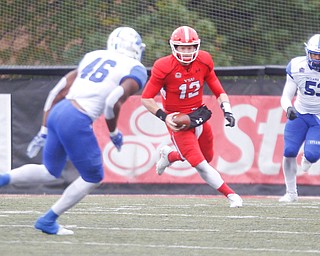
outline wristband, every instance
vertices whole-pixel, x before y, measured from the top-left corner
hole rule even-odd
[[[155,115],[156,115],[160,120],[165,121],[167,115],[162,109],[158,109]]]
[[[221,108],[225,114],[227,111],[228,113],[232,113],[231,107],[230,103],[225,101],[226,102],[222,102],[221,104]]]
[[[119,131],[116,127],[115,130],[112,132],[110,132],[110,136],[114,136],[118,134]]]
[[[47,135],[48,131],[47,127],[43,126],[41,126],[40,133],[43,134]]]

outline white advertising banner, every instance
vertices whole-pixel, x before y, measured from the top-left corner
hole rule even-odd
[[[11,169],[11,95],[9,94],[0,94],[0,164],[1,162],[0,169],[0,173],[3,173]]]

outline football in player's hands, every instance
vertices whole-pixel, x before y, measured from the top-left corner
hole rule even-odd
[[[173,122],[177,124],[177,128],[180,128],[184,130],[189,128],[190,127],[190,123],[191,121],[189,115],[183,113],[179,113],[179,114],[174,115],[172,119]]]

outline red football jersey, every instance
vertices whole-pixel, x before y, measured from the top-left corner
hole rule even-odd
[[[221,93],[226,93],[222,87],[221,84],[214,71],[214,63],[211,56],[208,52],[200,50],[196,60],[186,66],[181,65],[178,61],[172,54],[161,58],[155,62],[151,71],[151,76],[146,85],[141,98],[153,98],[161,91],[163,106],[166,112],[170,113],[175,112],[189,113],[200,107],[203,103],[203,91],[205,81],[215,96],[219,97]]]

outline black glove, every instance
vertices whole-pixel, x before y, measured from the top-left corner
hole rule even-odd
[[[286,116],[289,120],[293,120],[297,118],[297,112],[295,108],[293,107],[288,107],[287,111]]]
[[[224,112],[224,117],[229,123],[225,125],[227,126],[234,127],[235,125],[235,119],[232,113],[226,112]]]
[[[212,112],[204,105],[200,107],[195,111],[189,114],[188,114],[190,118],[190,128],[193,128],[201,125],[207,121],[208,120],[209,120],[212,114]]]

